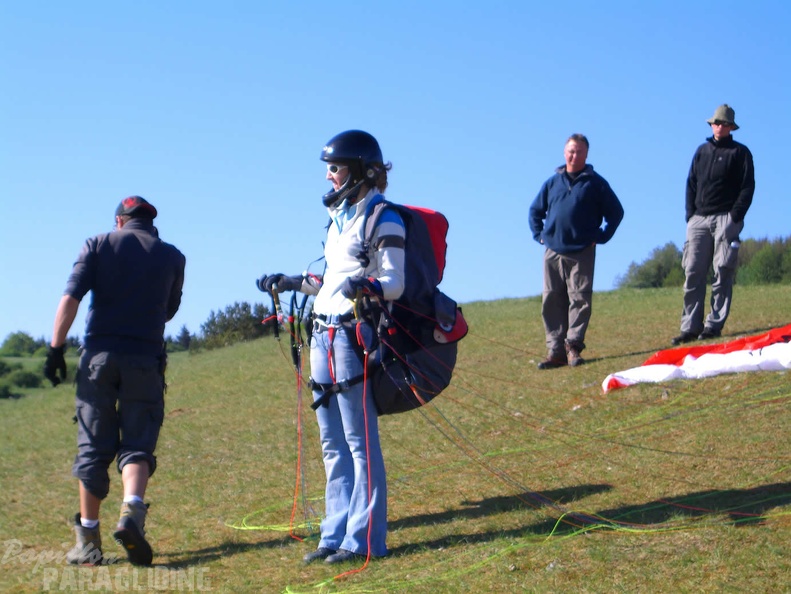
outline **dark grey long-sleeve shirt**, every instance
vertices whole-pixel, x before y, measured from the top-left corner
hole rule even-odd
[[[95,236],[86,241],[75,263],[64,293],[80,301],[90,291],[92,295],[90,307],[86,319],[84,346],[89,349],[138,354],[158,354],[162,351],[165,323],[175,315],[180,305],[186,259],[176,247],[160,240],[151,220],[143,218],[132,218],[119,230]]]

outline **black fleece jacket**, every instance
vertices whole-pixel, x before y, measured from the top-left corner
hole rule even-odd
[[[697,149],[693,158],[686,185],[686,222],[695,214],[704,216],[729,212],[735,222],[742,221],[752,201],[755,187],[753,158],[751,153],[747,147],[729,136],[718,141],[711,137]]]

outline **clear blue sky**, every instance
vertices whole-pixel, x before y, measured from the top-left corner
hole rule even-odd
[[[355,2],[181,1],[12,1],[0,3],[0,271],[0,341],[14,330],[49,339],[57,303],[83,239],[111,228],[118,200],[139,193],[161,211],[156,223],[164,240],[175,244],[188,256],[183,306],[166,331],[174,336],[184,324],[195,334],[210,313],[238,301],[270,303],[253,283],[262,272],[299,273],[321,253],[327,214],[319,199],[328,188],[319,154],[325,141],[340,131],[357,127],[375,134],[392,166],[389,199],[441,209],[450,220],[448,263],[442,288],[460,302],[539,295],[542,248],[532,240],[526,222],[529,203],[562,160],[563,141],[573,132],[583,132],[592,141],[588,161],[608,180],[625,207],[625,219],[612,241],[598,250],[595,290],[608,291],[633,261],[644,261],[653,249],[670,241],[681,247],[684,239],[684,183],[694,149],[711,133],[705,122],[721,102],[733,105],[740,128],[734,136],[752,150],[756,166],[756,193],[742,237],[785,237],[791,233],[785,121],[791,111],[791,3],[785,1],[533,2],[528,0]],[[70,334],[82,335],[87,302]]]

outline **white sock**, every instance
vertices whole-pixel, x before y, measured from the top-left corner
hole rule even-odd
[[[143,504],[144,502],[142,498],[136,495],[128,495],[130,496],[125,496],[123,499],[123,503],[138,503]]]
[[[93,519],[93,520],[80,517],[80,522],[81,526],[88,529],[95,529],[99,524],[99,519]]]

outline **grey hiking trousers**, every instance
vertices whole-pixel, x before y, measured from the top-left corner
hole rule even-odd
[[[566,359],[565,344],[573,345],[579,352],[585,348],[584,340],[591,315],[595,258],[595,245],[591,245],[581,251],[564,255],[547,248],[544,255],[543,266],[544,277],[543,282],[542,316],[545,329],[547,351],[550,357]]]
[[[704,330],[704,312],[708,272],[713,264],[714,276],[711,289],[711,311],[705,321],[705,328],[720,333],[729,314],[740,242],[739,235],[744,226],[744,221],[734,222],[728,212],[706,216],[694,215],[687,223],[686,238],[683,251],[682,263],[686,276],[684,288],[683,309],[680,327],[682,333],[698,334]]]

